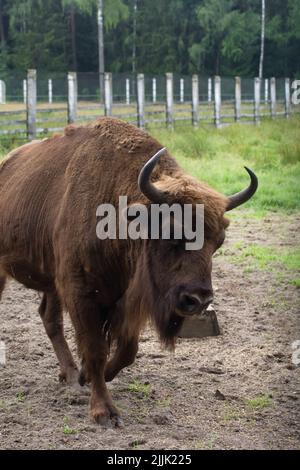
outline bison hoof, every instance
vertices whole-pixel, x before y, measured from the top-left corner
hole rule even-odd
[[[91,414],[93,419],[96,423],[101,425],[104,427],[106,427],[123,428],[124,426],[122,418],[120,416],[117,411],[107,408],[97,407],[92,409],[91,410]]]
[[[90,379],[87,374],[84,368],[82,368],[79,373],[78,379],[78,383],[83,387],[85,385],[90,383]]]
[[[61,371],[61,373],[59,375],[59,382],[63,383],[67,383],[69,385],[73,385],[71,386],[78,384],[78,374],[79,374],[77,369],[72,368],[67,370]]]

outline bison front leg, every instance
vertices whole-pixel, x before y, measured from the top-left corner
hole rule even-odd
[[[91,397],[90,401],[91,415],[96,422],[103,425],[112,424],[117,427],[122,426],[122,421],[118,411],[113,402],[105,383],[104,372],[107,360],[109,349],[107,342],[102,330],[103,325],[98,305],[84,298],[79,299],[73,299],[72,306],[69,310],[75,328],[79,352],[84,363],[85,373],[91,384]]]
[[[105,378],[106,382],[112,381],[117,374],[124,368],[130,365],[134,362],[138,349],[138,337],[127,339],[121,339],[118,341],[117,348],[114,355],[107,365],[105,371]]]

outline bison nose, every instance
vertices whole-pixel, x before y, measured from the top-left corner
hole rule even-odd
[[[178,310],[186,314],[191,314],[200,313],[207,308],[210,303],[212,302],[213,298],[212,294],[207,294],[200,297],[196,294],[184,293],[180,293],[179,299]]]

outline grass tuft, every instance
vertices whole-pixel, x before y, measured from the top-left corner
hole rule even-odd
[[[291,282],[291,284],[300,289],[300,278],[296,278],[298,279],[293,279]]]
[[[273,401],[271,397],[269,395],[263,394],[265,395],[260,395],[251,399],[246,399],[245,402],[248,407],[254,410],[259,410],[267,408],[273,405]]]
[[[139,381],[136,380],[127,386],[129,391],[137,394],[142,395],[143,398],[148,398],[150,394],[150,384],[144,384],[139,382]]]
[[[25,399],[25,395],[23,391],[21,391],[16,394],[16,399],[17,403],[24,403]]]
[[[73,435],[77,433],[78,431],[75,429],[70,427],[69,424],[69,418],[65,416],[63,422],[64,420],[64,424],[62,430],[62,431],[64,435]]]

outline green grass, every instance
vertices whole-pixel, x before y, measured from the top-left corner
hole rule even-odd
[[[291,212],[300,209],[299,185],[300,175],[300,117],[294,117],[288,120],[280,119],[272,121],[267,119],[260,126],[236,124],[218,130],[212,127],[204,126],[194,129],[190,127],[179,128],[174,131],[162,130],[156,130],[151,133],[164,145],[168,148],[185,170],[211,185],[224,194],[231,194],[241,189],[247,184],[249,179],[243,167],[248,166],[256,172],[259,179],[259,189],[254,198],[244,206],[262,212],[266,210]]]
[[[62,431],[64,435],[73,435],[77,433],[78,431],[75,429],[69,426],[69,419],[68,417],[64,417],[64,422],[63,426]]]
[[[141,383],[139,381],[135,380],[135,381],[128,385],[128,390],[131,392],[141,395],[145,399],[149,397],[150,393],[150,385]]]
[[[25,399],[25,395],[23,391],[21,391],[16,394],[16,399],[17,403],[24,403]]]
[[[300,289],[300,278],[295,279],[291,280],[291,284]]]
[[[230,425],[236,422],[240,422],[246,419],[249,423],[250,420],[254,425],[256,417],[256,413],[262,410],[269,408],[274,405],[274,401],[270,394],[263,393],[251,398],[243,398],[242,403],[238,404],[232,404],[226,403],[223,412],[220,416],[224,425]]]
[[[269,407],[273,405],[273,401],[271,397],[267,394],[263,394],[253,398],[245,400],[246,405],[253,410],[261,410]]]
[[[279,250],[272,247],[253,244],[245,246],[241,246],[241,244],[235,244],[235,249],[239,251],[231,256],[232,261],[239,263],[245,261],[247,261],[249,268],[265,270],[266,269],[271,269],[279,266],[292,271],[296,271],[300,270],[300,248],[288,249],[283,249]]]
[[[70,425],[65,424],[63,428],[63,434],[66,435],[72,435],[77,433],[78,432],[74,429],[70,427],[68,426]]]
[[[160,129],[153,127],[148,131],[168,148],[185,170],[189,173],[206,182],[224,194],[231,194],[240,190],[247,185],[249,178],[242,166],[248,166],[256,172],[259,179],[259,188],[257,194],[242,208],[247,208],[253,217],[263,217],[268,210],[277,211],[292,212],[300,209],[299,185],[300,175],[300,116],[294,116],[288,120],[281,118],[274,120],[264,120],[260,126],[245,124],[234,124],[218,130],[202,123],[196,130],[190,125],[176,125],[175,130]],[[10,150],[25,142],[19,138],[5,137],[0,140],[0,158]]]
[[[171,404],[171,397],[166,397],[166,398],[155,400],[155,404],[158,406],[165,407],[169,407]]]

